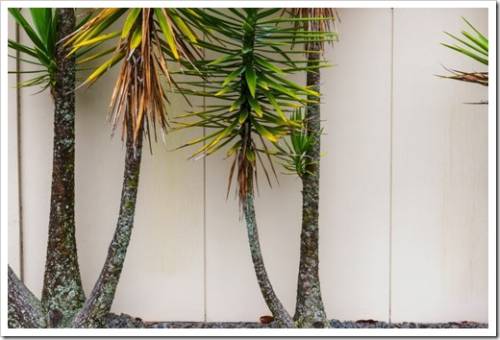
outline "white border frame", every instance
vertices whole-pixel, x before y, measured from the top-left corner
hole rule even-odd
[[[488,8],[488,32],[490,44],[489,55],[489,73],[490,77],[488,99],[488,219],[489,226],[488,239],[488,298],[490,302],[488,306],[488,321],[489,328],[485,329],[68,329],[11,329],[7,327],[7,297],[8,209],[8,78],[7,42],[8,7],[74,7],[75,1],[0,1],[0,21],[1,27],[0,46],[1,114],[0,126],[1,194],[1,257],[0,266],[1,308],[0,319],[2,336],[496,336],[496,300],[496,210],[496,138],[496,93],[496,1],[320,1],[316,0],[302,1],[267,1],[263,0],[251,1],[236,0],[200,1],[185,0],[153,1],[77,1],[78,8],[95,7],[135,7],[139,4],[143,7],[246,7],[325,7],[348,8]]]

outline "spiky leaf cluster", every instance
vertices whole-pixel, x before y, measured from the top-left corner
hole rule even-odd
[[[332,40],[335,34],[323,32],[311,32],[300,29],[295,23],[311,20],[311,18],[300,18],[280,17],[276,15],[281,9],[272,8],[268,9],[246,8],[223,11],[212,9],[192,9],[197,18],[191,24],[208,29],[207,40],[199,41],[199,45],[210,51],[222,53],[221,57],[203,62],[192,75],[201,74],[205,81],[194,81],[185,83],[192,88],[183,92],[201,96],[217,98],[217,103],[207,106],[206,110],[191,113],[181,117],[197,118],[194,123],[180,123],[185,127],[199,127],[210,128],[207,136],[190,141],[185,146],[204,143],[192,156],[204,156],[209,155],[227,145],[227,156],[233,157],[229,178],[229,188],[236,173],[240,202],[244,203],[248,194],[252,192],[256,182],[257,162],[261,164],[266,177],[270,183],[269,166],[276,176],[271,156],[276,154],[273,147],[294,130],[301,127],[301,123],[289,117],[295,110],[320,97],[318,93],[289,79],[289,75],[309,69],[303,55],[304,51],[290,51],[290,45],[310,41],[314,35],[315,39]],[[264,164],[266,158],[268,165]]]
[[[314,165],[315,160],[311,158],[310,153],[314,145],[320,137],[321,131],[316,135],[307,129],[307,123],[303,109],[298,109],[291,117],[291,119],[297,122],[301,122],[300,128],[292,129],[290,133],[282,143],[274,145],[277,149],[276,156],[282,160],[282,164],[288,174],[295,174],[302,178],[307,173],[311,174],[309,170],[312,163]]]
[[[107,8],[98,10],[90,20],[67,39],[65,43],[73,45],[72,54],[83,48],[94,48],[108,41],[113,41],[115,46],[96,52],[80,62],[85,63],[105,57],[81,85],[94,83],[114,65],[121,62],[121,68],[113,92],[110,105],[110,117],[114,129],[120,120],[122,124],[122,138],[127,132],[127,125],[131,124],[135,141],[144,131],[150,140],[150,130],[154,131],[156,137],[157,127],[166,132],[168,125],[168,118],[166,109],[168,89],[176,86],[168,61],[186,62],[190,63],[201,55],[192,45],[197,42],[197,36],[185,21],[184,15],[189,16],[189,12],[181,9],[165,8]],[[124,16],[123,26],[108,33],[108,27]],[[162,75],[166,79],[167,87],[162,80]]]
[[[454,44],[442,43],[442,45],[479,62],[484,65],[488,65],[488,58],[489,42],[487,37],[486,37],[479,31],[468,21],[464,18],[462,18],[472,31],[473,32],[461,31],[463,37],[458,37],[450,33],[444,32],[456,42]],[[442,77],[452,79],[479,84],[484,86],[488,86],[488,72],[467,72],[458,70],[450,69],[451,76],[444,76]]]
[[[57,10],[50,8],[32,8],[28,9],[31,19],[31,23],[28,19],[22,12],[20,8],[9,8],[9,12],[19,26],[26,34],[30,43],[24,43],[8,39],[8,45],[11,50],[19,53],[19,60],[27,64],[36,65],[37,69],[26,71],[18,71],[19,73],[28,74],[30,75],[29,79],[19,84],[20,87],[41,86],[40,92],[53,87],[55,84],[56,62],[57,26]],[[79,25],[84,24],[89,16],[84,16],[80,21]],[[82,50],[76,57],[80,57],[84,55],[86,51]],[[13,54],[8,56],[16,58]],[[8,73],[16,73],[16,71],[11,71]]]

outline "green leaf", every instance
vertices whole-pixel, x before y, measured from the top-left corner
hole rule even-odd
[[[137,19],[141,13],[142,12],[142,8],[132,8],[129,13],[123,24],[123,27],[121,35],[121,39],[125,39],[129,34]]]
[[[135,50],[140,44],[142,40],[142,30],[139,28],[137,28],[134,32],[131,39],[130,43],[130,47],[131,51]]]
[[[243,125],[243,123],[247,120],[248,116],[248,110],[243,110],[239,113],[238,120],[239,124],[242,125]]]
[[[241,73],[245,70],[245,66],[242,66],[240,67],[229,74],[224,80],[221,86],[224,87],[225,87],[231,82],[241,75]]]
[[[89,75],[85,81],[80,85],[82,86],[86,84],[95,82],[98,78],[99,78],[110,68],[114,65],[121,59],[124,57],[125,53],[123,51],[116,54],[105,62],[95,69],[93,73]]]
[[[256,114],[259,118],[262,118],[264,114],[259,104],[255,98],[249,98],[248,100],[251,107]]]
[[[473,52],[470,51],[455,45],[450,45],[443,43],[441,44],[446,47],[447,47],[456,51],[469,57],[482,63],[483,64],[488,65],[488,59],[482,57]]]
[[[282,93],[293,99],[298,101],[302,101],[302,98],[298,95],[294,91],[287,88],[281,85],[276,82],[272,81],[268,81],[269,86],[277,91]]]
[[[272,132],[262,125],[256,122],[254,122],[253,125],[258,133],[259,134],[270,141],[274,143],[278,141],[279,137],[273,134]]]
[[[237,58],[233,55],[225,55],[212,61],[207,64],[207,66],[211,66],[218,65],[222,63],[236,59]]]
[[[235,154],[237,150],[241,147],[242,141],[237,141],[239,142],[234,143],[231,147],[227,152],[227,157],[229,157]]]
[[[223,87],[222,89],[215,93],[215,96],[221,96],[233,90],[231,87]]]
[[[462,34],[469,39],[469,40],[473,42],[483,50],[486,52],[488,52],[488,42],[485,43],[479,39],[476,38],[471,35],[467,32],[463,31]]]
[[[230,106],[229,111],[229,112],[233,112],[235,110],[240,107],[245,100],[245,98],[243,97],[239,97],[238,100],[237,100]]]
[[[97,53],[84,58],[78,59],[77,60],[76,64],[81,64],[89,62],[99,58],[105,55],[112,53],[116,48],[114,47],[112,47],[110,48]]]
[[[267,91],[269,91],[269,87],[267,82],[260,78],[257,81],[257,85],[263,89]]]
[[[47,55],[46,54],[46,47],[45,45],[40,39],[34,30],[26,20],[21,13],[19,9],[15,8],[9,8],[9,11],[14,18],[23,29],[26,33],[35,46],[43,53],[44,53],[47,58],[49,59]]]
[[[452,38],[463,44],[468,47],[484,55],[484,56],[488,56],[488,54],[487,50],[485,50],[469,43],[468,42],[453,35],[447,32],[443,32]]]
[[[171,26],[164,9],[159,8],[155,8],[154,10],[157,17],[158,22],[169,47],[175,59],[179,61],[179,54],[177,48],[177,44],[175,38],[174,33]]]
[[[488,45],[489,43],[488,38],[487,38],[479,31],[467,20],[463,17],[461,18],[467,23],[469,27],[471,27],[478,36],[482,43],[486,46],[486,50],[488,50]]]
[[[245,76],[248,87],[250,92],[253,98],[254,97],[255,98],[256,87],[257,83],[257,76],[253,68],[247,68],[245,72]]]
[[[256,156],[255,151],[251,150],[252,149],[247,149],[245,155],[245,156],[249,162],[255,162],[256,158]]]
[[[46,50],[48,50],[48,40],[51,26],[52,22],[52,8],[31,8],[30,10],[33,21],[34,24],[40,38],[44,45]]]
[[[282,74],[284,73],[280,68],[265,60],[260,58],[256,58],[256,62],[265,69],[266,69],[272,72]]]
[[[278,114],[281,119],[286,122],[289,120],[283,112],[280,106],[272,94],[268,92],[265,92],[265,94],[268,99],[270,103]]]
[[[38,55],[35,50],[25,45],[9,39],[8,42],[8,46],[13,49],[18,51],[29,55],[37,59],[38,61]]]
[[[170,10],[172,20],[173,20],[176,26],[188,39],[191,43],[195,43],[197,40],[197,38],[193,31],[188,27],[182,18],[181,18],[172,10]]]

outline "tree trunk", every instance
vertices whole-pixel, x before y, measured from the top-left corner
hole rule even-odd
[[[127,134],[124,176],[121,197],[121,203],[117,225],[113,239],[108,249],[108,254],[99,277],[90,295],[81,311],[76,316],[73,322],[73,327],[86,328],[97,328],[105,326],[105,317],[110,311],[123,266],[133,227],[139,179],[142,150],[142,133],[138,137],[138,142],[134,143],[132,130],[129,123]]]
[[[46,328],[46,323],[45,314],[40,302],[18,278],[9,265],[8,270],[8,328]]]
[[[319,258],[318,254],[319,246],[319,208],[320,142],[321,129],[320,122],[320,103],[309,103],[305,114],[307,133],[314,138],[314,143],[309,155],[311,161],[306,172],[302,177],[303,191],[302,224],[300,254],[296,306],[294,318],[299,327],[309,328],[314,327],[318,328],[329,327],[321,295],[319,275]],[[320,76],[319,69],[307,72],[307,85],[314,91],[320,92]],[[308,67],[315,67],[319,66],[319,53],[308,53]],[[316,52],[320,52],[320,45],[310,43],[308,49]],[[308,99],[315,100],[313,97]]]
[[[42,304],[49,314],[49,327],[55,327],[64,326],[73,317],[83,304],[85,298],[81,282],[77,253],[75,234],[74,203],[74,175],[75,141],[74,127],[75,119],[75,57],[66,58],[70,49],[59,44],[56,48],[56,67],[55,86],[51,88],[55,106],[54,118],[53,161],[51,198],[48,239],[42,299]],[[57,41],[74,31],[75,25],[75,14],[73,9],[59,7],[56,11],[57,21]]]
[[[244,205],[244,212],[247,228],[250,249],[255,271],[260,289],[265,301],[273,316],[275,321],[282,327],[294,328],[293,320],[276,295],[274,291],[265,268],[263,258],[261,251],[256,221],[254,204],[253,201],[253,195],[250,191],[247,195]]]

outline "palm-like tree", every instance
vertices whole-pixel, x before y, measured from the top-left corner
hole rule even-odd
[[[112,94],[110,117],[114,128],[121,122],[122,135],[126,140],[125,166],[120,208],[118,220],[113,239],[109,247],[107,256],[100,275],[83,307],[76,316],[73,323],[74,327],[101,327],[103,318],[110,310],[125,258],[133,227],[140,169],[143,137],[152,138],[151,134],[156,135],[157,128],[165,133],[168,126],[166,104],[168,100],[166,87],[159,76],[165,77],[167,83],[175,86],[168,64],[168,59],[189,62],[195,61],[196,50],[189,46],[197,40],[195,33],[190,29],[183,18],[184,14],[189,15],[188,11],[172,9],[159,9],[139,8],[129,9],[109,8],[101,10],[83,26],[67,38],[65,44],[74,47],[70,54],[114,38],[118,39],[115,48],[98,52],[87,58],[87,62],[110,54],[110,57],[96,68],[83,84],[91,84],[99,78],[112,66],[121,61],[121,68]],[[126,14],[124,23],[121,29],[110,33],[104,33],[107,27]]]
[[[298,43],[312,39],[310,32],[295,29],[293,23],[311,20],[307,18],[292,19],[275,17],[281,9],[249,9],[229,9],[225,12],[212,9],[194,10],[197,15],[197,21],[192,23],[210,30],[209,41],[200,41],[199,45],[209,50],[224,53],[222,57],[211,61],[207,60],[199,68],[204,78],[210,80],[210,86],[203,82],[189,82],[194,88],[186,93],[217,98],[220,104],[210,106],[204,111],[191,113],[183,116],[199,118],[193,123],[180,124],[185,127],[197,126],[211,129],[207,136],[189,142],[183,146],[205,143],[192,156],[207,156],[228,145],[227,155],[233,159],[229,175],[229,188],[235,175],[239,200],[246,222],[251,255],[260,289],[265,301],[279,325],[286,327],[294,327],[293,321],[274,291],[265,268],[258,235],[254,204],[254,190],[257,180],[257,164],[259,163],[268,181],[271,177],[269,169],[276,175],[271,158],[277,152],[272,150],[282,138],[301,126],[301,122],[290,119],[288,115],[298,107],[317,100],[318,92],[290,81],[285,76],[308,68],[307,61],[294,61],[287,54],[286,49],[294,43]],[[329,34],[313,33],[319,41],[329,38]]]
[[[75,100],[74,96],[75,80],[75,56],[66,59],[68,49],[57,42],[75,29],[76,21],[74,10],[66,8],[51,9],[47,8],[34,8],[29,10],[33,24],[29,23],[18,8],[9,9],[12,16],[28,36],[30,43],[26,44],[9,40],[9,47],[16,52],[23,62],[36,65],[37,70],[21,72],[31,75],[29,79],[19,84],[19,86],[32,86],[41,87],[41,91],[49,89],[54,103],[54,126],[52,179],[48,242],[41,305],[48,314],[49,327],[64,326],[81,307],[85,299],[80,277],[75,236],[74,201],[74,184],[75,134],[74,130],[75,118]],[[16,304],[22,300],[9,298],[9,322],[17,323],[24,316],[14,311],[16,309],[23,310]],[[9,290],[12,289],[27,290],[10,269],[9,276]],[[81,51],[79,58],[86,52]]]
[[[302,224],[299,271],[298,277],[296,307],[294,319],[300,327],[329,327],[321,295],[319,273],[319,192],[321,124],[320,103],[312,97],[305,109],[303,129],[291,135],[292,149],[291,167],[300,177],[302,181]],[[304,40],[304,47],[307,58],[307,86],[320,94],[320,59],[323,52],[325,41],[321,39],[321,34],[332,31],[337,13],[333,8],[296,8],[290,10],[290,15],[295,18],[308,19],[296,22],[296,29],[312,33]]]

